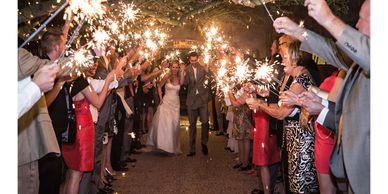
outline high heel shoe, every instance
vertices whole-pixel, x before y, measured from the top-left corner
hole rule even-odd
[[[112,176],[108,174],[104,177],[108,180],[109,184],[110,183],[116,180],[118,180]]]
[[[239,169],[239,171],[247,171],[251,169],[251,166],[249,165],[245,166],[241,166]]]
[[[116,172],[110,172],[106,167],[105,170],[109,175],[114,176],[116,175]]]
[[[112,187],[112,184],[111,183],[107,183],[103,182],[103,183],[105,186],[106,187]]]
[[[233,168],[236,169],[241,167],[242,165],[242,163],[239,163],[235,165],[234,164]]]

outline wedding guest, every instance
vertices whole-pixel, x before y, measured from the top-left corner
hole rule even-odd
[[[370,193],[370,165],[369,161],[370,155],[370,102],[370,74],[370,0],[365,0],[359,13],[360,17],[357,23],[356,27],[358,31],[347,25],[332,13],[326,1],[320,0],[309,0],[304,3],[308,8],[308,13],[321,25],[330,32],[333,37],[337,40],[336,44],[329,40],[324,38],[313,32],[300,27],[287,18],[283,17],[276,20],[274,26],[277,32],[282,32],[290,35],[302,41],[302,49],[316,54],[337,67],[347,70],[347,75],[344,81],[344,87],[333,108],[328,107],[326,108],[320,107],[318,121],[326,127],[336,131],[336,142],[331,158],[331,165],[332,171],[335,176],[341,178],[348,178],[350,186],[349,192],[360,193]],[[341,63],[342,58],[340,49],[355,62],[352,64]]]
[[[234,115],[233,110],[233,106],[228,106],[228,111],[226,116],[226,120],[228,120],[228,125],[227,130],[228,140],[226,150],[230,150],[231,152],[238,153],[238,143],[236,139],[232,136],[232,132],[234,129],[233,121]]]
[[[59,192],[60,177],[60,173],[54,173],[60,171],[57,164],[59,163],[58,158],[60,152],[58,143],[55,137],[55,133],[50,119],[48,113],[46,101],[44,97],[40,95],[40,99],[23,116],[18,119],[18,132],[19,152],[18,163],[20,167],[18,171],[19,175],[18,184],[19,192],[24,193],[46,193]],[[49,67],[44,67],[46,65],[52,64],[52,61],[39,59],[38,57],[33,56],[26,50],[22,48],[18,50],[18,79],[21,80],[34,74],[36,74],[37,78],[32,80],[36,80],[41,76],[42,70],[36,70],[43,67],[43,71],[47,70],[47,76],[54,78],[53,71],[56,71],[56,75],[60,78],[69,74],[72,69],[62,66],[68,62],[68,59],[64,58],[58,60],[56,65]],[[42,165],[41,160],[49,161],[46,165]],[[67,33],[68,27],[64,26],[63,32]],[[55,170],[52,174],[48,173],[51,169]],[[65,23],[67,24],[70,22],[70,18]],[[57,50],[63,50],[63,48],[57,48]],[[28,179],[21,177],[29,177]],[[52,83],[46,83],[51,85]]]
[[[256,100],[247,102],[251,109],[261,110],[272,116],[285,121],[284,130],[286,141],[286,145],[288,156],[288,171],[289,183],[291,192],[297,193],[314,192],[318,192],[318,184],[316,170],[315,166],[313,165],[314,159],[314,134],[313,127],[307,123],[301,123],[299,120],[302,114],[297,112],[298,108],[294,106],[280,106],[276,103],[272,103],[268,105],[264,100]],[[296,41],[286,44],[285,52],[283,58],[283,62],[285,66],[284,70],[286,79],[285,78],[281,87],[281,91],[290,90],[297,94],[307,91],[307,89],[310,85],[314,85],[314,80],[306,68],[299,65],[301,54],[299,50],[300,42]],[[287,77],[293,78],[292,84],[287,89],[285,86],[288,80]]]
[[[78,193],[79,185],[83,172],[92,171],[94,166],[94,127],[91,113],[89,108],[89,104],[93,104],[97,108],[101,107],[108,93],[108,87],[114,77],[114,72],[111,72],[107,77],[102,92],[98,95],[85,78],[81,77],[77,78],[72,84],[70,93],[69,94],[73,101],[75,107],[75,111],[77,127],[76,139],[74,144],[66,144],[62,145],[62,152],[64,160],[68,168],[64,189],[64,193],[69,194]],[[96,72],[97,66],[95,65],[87,72],[87,76],[93,76]]]
[[[39,193],[39,169],[38,160],[46,155],[46,154],[51,153],[59,154],[60,152],[58,144],[56,140],[55,133],[48,114],[46,102],[42,95],[37,102],[26,112],[22,116],[18,118],[18,190],[22,193]],[[36,73],[39,74],[39,69],[45,66],[54,63],[48,60],[44,60],[32,55],[31,53],[24,49],[20,48],[18,51],[18,81],[25,79],[28,81],[29,77]],[[69,59],[62,59],[57,62],[60,68],[52,67],[46,67],[49,69],[48,76],[54,76],[49,71],[57,71],[56,76],[60,77],[68,75],[72,69],[64,68],[63,65],[67,63]],[[41,70],[44,72],[47,70]]]
[[[252,137],[251,130],[252,132],[253,127],[250,121],[251,121],[250,113],[249,107],[245,103],[246,99],[250,97],[248,93],[250,87],[246,86],[243,86],[236,96],[230,91],[229,94],[229,98],[233,107],[233,114],[234,114],[233,118],[234,130],[232,131],[232,135],[238,142],[239,155],[239,159],[240,163],[234,166],[234,168],[239,168],[240,171],[245,171],[251,169],[249,165],[249,153],[251,145],[250,140]]]
[[[71,80],[70,76],[57,79],[53,88],[50,92],[45,93],[45,99],[48,107],[48,111],[53,125],[59,147],[61,150],[62,142],[62,135],[68,125],[68,110],[66,106],[66,101],[65,90],[69,91],[69,86],[64,82]],[[40,186],[40,193],[59,193],[60,186],[62,178],[63,164],[62,166],[63,161],[62,156],[58,156],[54,154],[48,154],[39,160]],[[40,42],[42,49],[42,58],[48,59],[52,61],[56,61],[64,51],[69,27],[71,20],[67,19],[63,29],[55,27],[50,28],[44,33]]]
[[[29,77],[25,78],[22,80],[18,81],[18,119],[25,113],[40,99],[42,92],[46,92],[52,89],[54,85],[55,78],[59,68],[58,66],[51,66],[47,65],[38,70],[34,75],[34,78],[32,79]]]
[[[317,169],[318,175],[318,179],[321,193],[336,193],[337,187],[333,180],[332,174],[329,166],[330,158],[334,145],[334,133],[317,122],[314,122],[315,134],[315,165]],[[336,71],[330,76],[325,79],[320,86],[321,92],[326,92],[327,98],[331,101],[335,101],[340,89],[343,85],[343,79],[346,74],[344,70],[340,71]],[[291,106],[296,104],[299,106],[303,106],[301,101],[298,96],[289,91],[287,91],[282,94],[281,100],[284,105]]]

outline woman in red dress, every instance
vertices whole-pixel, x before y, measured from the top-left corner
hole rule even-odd
[[[335,194],[337,189],[333,181],[330,169],[330,163],[329,165],[330,158],[334,145],[334,133],[324,127],[317,122],[314,123],[315,133],[315,151],[314,149],[315,157],[315,163],[318,174],[318,180],[320,188],[320,193],[330,193]],[[335,71],[332,75],[328,77],[321,83],[320,87],[321,91],[330,92],[327,99],[334,102],[338,93],[342,86],[343,79],[346,75],[345,71]]]
[[[83,172],[92,171],[94,162],[94,126],[93,121],[89,107],[89,102],[97,108],[101,107],[108,93],[108,86],[113,81],[114,75],[113,71],[107,76],[102,93],[97,94],[93,88],[84,77],[79,77],[74,81],[70,90],[70,96],[72,97],[75,110],[77,129],[75,144],[62,144],[62,152],[64,160],[68,168],[64,189],[64,194],[71,194],[78,193],[79,185]],[[91,76],[95,74],[97,67],[96,63],[87,74],[87,76]]]
[[[255,125],[254,135],[253,142],[253,164],[259,167],[260,171],[261,179],[262,184],[264,188],[264,193],[270,193],[270,187],[271,189],[270,180],[270,175],[269,166],[276,163],[280,162],[280,150],[277,143],[277,138],[275,134],[269,134],[269,119],[267,114],[258,110],[257,112],[253,114]]]

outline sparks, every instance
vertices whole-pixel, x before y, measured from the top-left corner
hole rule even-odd
[[[123,9],[120,13],[119,15],[126,21],[129,22],[134,22],[136,20],[137,16],[138,12],[139,14],[139,9],[135,9],[135,5],[133,3],[129,4],[125,4],[121,2],[121,6]]]

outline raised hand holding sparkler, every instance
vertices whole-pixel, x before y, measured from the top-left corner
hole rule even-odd
[[[279,96],[280,102],[281,104],[287,106],[295,106],[293,105],[301,106],[302,104],[302,103],[298,97],[298,95],[297,95],[293,92],[289,90],[288,91],[282,92],[283,93]]]
[[[246,103],[252,111],[253,110],[259,110],[262,108],[260,107],[266,106],[267,103],[263,100],[259,99],[251,99],[247,101],[246,102]]]
[[[273,25],[277,33],[283,33],[298,39],[298,40],[303,41],[306,39],[306,31],[302,26],[297,24],[291,20],[287,17],[279,17],[274,21]]]
[[[310,114],[313,115],[317,115],[321,112],[324,107],[321,102],[322,99],[312,92],[306,91],[308,92],[304,92],[298,95],[299,100],[300,99],[302,107]]]
[[[272,21],[273,23],[274,21],[274,20],[272,16],[272,15],[267,7],[265,2],[263,0],[259,0],[264,7],[267,12],[269,16]]]

